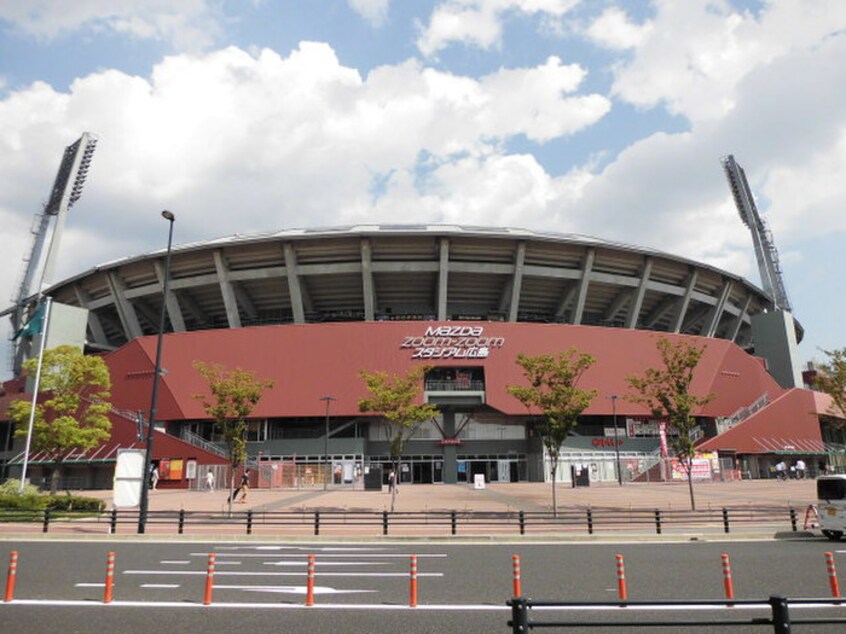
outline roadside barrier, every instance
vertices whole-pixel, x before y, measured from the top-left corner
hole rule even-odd
[[[212,597],[214,580],[216,553],[210,553],[208,557],[208,562],[203,605],[207,606],[212,604]]]
[[[418,600],[417,558],[417,555],[410,555],[410,594],[409,607],[416,608]]]
[[[110,551],[107,555],[106,575],[105,580],[103,603],[107,604],[112,602],[115,567],[115,553]]]
[[[310,607],[314,605],[314,589],[315,567],[315,554],[308,554],[307,577],[307,584],[305,605]]]
[[[846,618],[807,618],[791,619],[788,598],[781,596],[771,596],[767,599],[747,600],[736,600],[729,604],[724,601],[700,600],[628,601],[621,605],[615,602],[572,602],[537,600],[516,596],[505,603],[511,608],[511,618],[507,623],[513,634],[526,634],[530,629],[551,627],[566,628],[601,628],[605,630],[616,628],[696,627],[713,631],[730,626],[771,625],[775,634],[790,634],[792,625],[846,624]],[[653,608],[655,612],[665,611],[678,617],[674,618],[633,620],[601,620],[601,615],[607,614],[609,609],[616,607],[634,607]],[[705,620],[690,618],[694,614],[701,614],[701,608],[719,610],[737,606],[746,606],[770,609],[769,617],[755,617],[741,618],[739,612],[732,610],[732,619]],[[532,618],[532,608],[544,608],[543,616],[551,618],[555,615],[554,608],[560,608],[567,615],[593,611],[599,619],[581,620],[537,620]],[[792,599],[793,604],[801,604],[803,608],[816,606],[833,607],[840,605],[829,599]],[[687,612],[679,610],[680,606],[691,608]]]
[[[13,601],[15,584],[17,571],[18,551],[12,551],[10,554],[10,562],[7,576],[6,589],[4,599],[6,603]]]
[[[516,554],[512,556],[513,574],[513,596],[522,596],[521,579],[521,572],[520,557]]]
[[[734,599],[734,594],[733,584],[729,554],[722,554],[721,558],[723,579],[725,595],[726,599]]]
[[[826,552],[825,555],[827,567],[827,571],[832,597],[837,598],[841,597],[840,592],[839,584],[835,564],[833,552]]]
[[[618,554],[615,556],[616,560],[617,581],[619,598],[623,601],[626,601],[628,597],[627,590],[624,559],[622,555]]]
[[[770,530],[799,531],[797,511],[790,507],[756,507],[692,509],[609,509],[595,508],[563,510],[557,513],[528,511],[425,511],[403,512],[375,511],[215,511],[148,511],[144,532],[179,534],[208,532],[252,535],[269,534],[314,535],[347,534],[354,528],[361,534],[487,535],[491,534],[584,533],[591,535],[603,532],[632,531],[662,535],[673,529],[680,531],[695,529],[729,532],[763,526]],[[136,533],[140,519],[138,509],[111,509],[100,513],[74,511],[34,514],[15,510],[0,510],[0,524],[23,531],[36,530],[40,521],[42,532],[57,531],[68,533]]]

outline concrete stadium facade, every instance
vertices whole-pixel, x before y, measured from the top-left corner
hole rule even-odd
[[[757,356],[754,322],[772,310],[772,299],[746,280],[716,268],[665,253],[581,236],[476,227],[367,225],[237,236],[173,248],[168,296],[163,298],[165,252],[157,252],[107,263],[56,284],[47,291],[56,302],[87,309],[87,351],[103,354],[112,372],[114,407],[127,412],[148,408],[159,316],[164,298],[167,317],[158,416],[161,435],[181,439],[177,459],[219,469],[222,460],[212,452],[221,440],[194,396],[205,388],[193,362],[204,361],[249,369],[276,382],[253,413],[247,446],[260,476],[272,481],[284,472],[312,485],[327,477],[339,485],[359,484],[367,471],[388,469],[388,443],[381,421],[356,407],[364,392],[361,369],[403,373],[418,364],[429,366],[422,397],[440,407],[437,419],[423,425],[408,447],[400,479],[407,482],[462,482],[478,475],[500,481],[549,479],[549,468],[533,418],[505,389],[523,379],[515,362],[517,354],[554,353],[573,346],[593,354],[598,364],[584,376],[584,387],[599,390],[576,433],[565,445],[565,463],[572,467],[589,463],[593,479],[614,480],[622,452],[630,477],[648,475],[662,443],[648,411],[626,400],[627,378],[659,363],[655,345],[658,336],[692,341],[706,349],[694,388],[718,396],[696,413],[704,445],[730,469],[764,476],[782,451],[797,451],[809,458],[825,453],[817,414],[821,406],[810,391],[780,386]],[[202,469],[179,469],[179,477],[164,486],[193,486],[202,479]],[[162,465],[176,458],[174,444],[155,442],[154,459]],[[93,468],[85,456],[78,457],[83,482]],[[112,422],[123,429],[132,424],[116,415]]]
[[[742,278],[700,263],[656,251],[580,236],[534,232],[525,230],[437,226],[356,226],[316,230],[291,230],[252,236],[239,236],[176,247],[172,256],[167,329],[174,332],[271,324],[395,320],[478,320],[608,326],[725,338],[748,350],[752,344],[751,317],[772,307],[771,298]],[[157,333],[164,277],[164,252],[110,262],[57,284],[48,292],[56,301],[89,309],[88,341],[93,348],[114,349],[137,337]]]

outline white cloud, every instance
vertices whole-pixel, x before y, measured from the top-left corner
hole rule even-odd
[[[600,95],[578,93],[586,71],[552,57],[538,67],[502,70],[477,80],[424,67],[417,60],[376,68],[365,77],[340,63],[330,45],[305,42],[285,58],[267,48],[253,55],[233,46],[204,55],[175,55],[161,61],[148,79],[109,69],[75,80],[66,93],[39,82],[0,99],[0,223],[13,229],[0,237],[0,250],[15,252],[22,236],[20,217],[28,219],[48,193],[63,148],[86,129],[100,136],[83,198],[72,210],[58,271],[59,278],[109,259],[146,251],[162,229],[158,211],[166,207],[177,213],[176,241],[182,242],[284,227],[334,224],[342,217],[372,218],[384,211],[394,221],[400,208],[431,221],[455,220],[465,205],[476,221],[507,219],[514,223],[542,222],[550,203],[574,187],[571,179],[553,180],[531,156],[504,156],[505,141],[519,135],[542,142],[576,132],[603,118],[610,102]],[[384,196],[373,192],[376,181],[385,181]]]
[[[662,104],[672,113],[683,115],[692,121],[721,118],[736,106],[736,91],[750,72],[779,58],[815,46],[826,38],[846,29],[846,3],[841,0],[773,0],[765,4],[757,16],[747,12],[738,12],[725,0],[653,0],[656,13],[651,27],[636,46],[633,59],[618,66],[615,73],[614,94],[636,105],[649,107]]]
[[[50,39],[65,33],[83,29],[94,31],[110,31],[140,39],[153,39],[171,42],[178,50],[201,50],[212,44],[221,33],[220,17],[214,3],[209,0],[75,0],[68,2],[60,0],[0,0],[0,20],[8,22],[28,35],[43,39]]]
[[[499,44],[502,35],[503,21],[508,12],[517,12],[530,15],[539,14],[558,17],[563,15],[578,4],[581,0],[444,0],[435,7],[429,19],[429,24],[421,28],[421,34],[417,42],[418,49],[425,55],[431,55],[455,42],[472,45],[486,50]]]
[[[652,29],[652,24],[648,22],[640,25],[632,22],[624,11],[616,7],[609,7],[590,24],[585,33],[590,40],[600,45],[611,49],[622,50],[637,47],[645,38]]]
[[[390,0],[348,0],[350,7],[359,14],[369,23],[374,27],[381,27],[385,22],[388,15]]]

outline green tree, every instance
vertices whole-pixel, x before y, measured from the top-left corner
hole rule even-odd
[[[231,466],[229,484],[230,489],[229,508],[231,513],[232,495],[234,490],[235,470],[246,462],[247,455],[246,450],[247,419],[262,397],[264,391],[274,386],[274,380],[256,378],[253,372],[238,367],[232,371],[221,364],[195,361],[193,367],[206,379],[211,395],[195,394],[194,398],[201,402],[206,413],[214,420],[217,430],[223,434],[227,449],[228,459]]]
[[[100,356],[85,356],[78,348],[68,344],[44,351],[39,390],[45,397],[36,404],[31,443],[31,450],[45,452],[53,464],[50,486],[51,493],[57,492],[65,460],[71,452],[92,450],[110,437],[111,423],[108,417],[111,381],[108,367]],[[16,427],[15,437],[26,438],[33,403],[19,399],[10,404],[9,414]],[[32,358],[23,363],[26,374],[34,377],[37,370],[38,358]]]
[[[539,411],[543,418],[538,428],[551,463],[553,512],[557,517],[557,503],[556,484],[561,446],[577,424],[579,417],[597,395],[597,390],[584,390],[576,386],[585,371],[595,363],[595,358],[574,348],[570,348],[556,355],[545,354],[534,356],[518,354],[516,361],[523,371],[529,386],[508,386],[506,390],[530,410]]]
[[[671,440],[673,450],[684,470],[688,481],[691,509],[696,510],[692,474],[696,438],[694,434],[698,427],[693,413],[714,398],[714,393],[698,396],[691,393],[690,389],[694,378],[694,373],[705,351],[705,346],[699,347],[681,339],[675,343],[664,337],[658,337],[657,346],[664,368],[647,368],[642,375],[629,376],[626,380],[635,393],[625,397],[628,401],[646,406],[656,418],[664,419],[677,433]]]
[[[836,422],[837,426],[842,428],[846,419],[846,348],[827,351],[823,351],[829,358],[827,363],[821,364],[813,382],[815,387],[829,395],[833,401],[827,413],[840,420]]]
[[[359,400],[358,405],[360,412],[379,414],[383,419],[386,432],[389,439],[389,449],[397,484],[399,477],[399,464],[407,443],[422,421],[434,418],[438,411],[436,406],[428,404],[416,404],[421,391],[423,377],[428,368],[420,366],[410,370],[404,375],[390,375],[383,371],[370,372],[362,370],[360,375],[370,396]],[[397,487],[392,489],[391,512],[394,512]]]

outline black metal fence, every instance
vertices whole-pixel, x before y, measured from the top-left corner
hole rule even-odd
[[[792,507],[726,507],[694,511],[669,509],[586,509],[561,511],[557,513],[520,511],[507,512],[439,511],[412,512],[315,510],[289,511],[267,511],[256,509],[235,512],[149,511],[146,524],[147,530],[162,533],[208,532],[209,528],[250,535],[255,533],[304,535],[347,534],[371,535],[414,534],[437,535],[540,534],[561,533],[594,535],[605,532],[662,533],[669,531],[700,530],[727,533],[761,527],[799,531],[800,513]],[[58,529],[73,532],[135,532],[139,522],[138,509],[113,510],[100,513],[76,512],[0,510],[0,529],[13,523],[27,531],[40,524],[43,532]]]
[[[508,625],[514,634],[525,634],[531,629],[558,627],[595,627],[605,629],[634,626],[648,628],[699,627],[712,630],[716,627],[745,626],[770,626],[775,634],[789,634],[793,625],[846,624],[846,617],[823,617],[791,619],[788,598],[780,596],[771,596],[763,600],[706,600],[586,602],[539,601],[522,597],[513,598],[506,603],[513,610]],[[690,618],[691,610],[681,613],[683,617],[676,619],[659,619],[649,618],[641,620],[630,618],[623,619],[587,620],[541,620],[533,618],[532,608],[558,608],[580,613],[615,608],[635,607],[653,608],[657,611],[681,606],[690,608],[711,607],[715,610],[732,607],[746,606],[764,608],[769,608],[769,614],[765,616],[743,618],[734,611],[735,618],[720,618],[712,620]],[[827,607],[834,606],[846,607],[836,599],[813,599],[792,599],[794,605]]]

